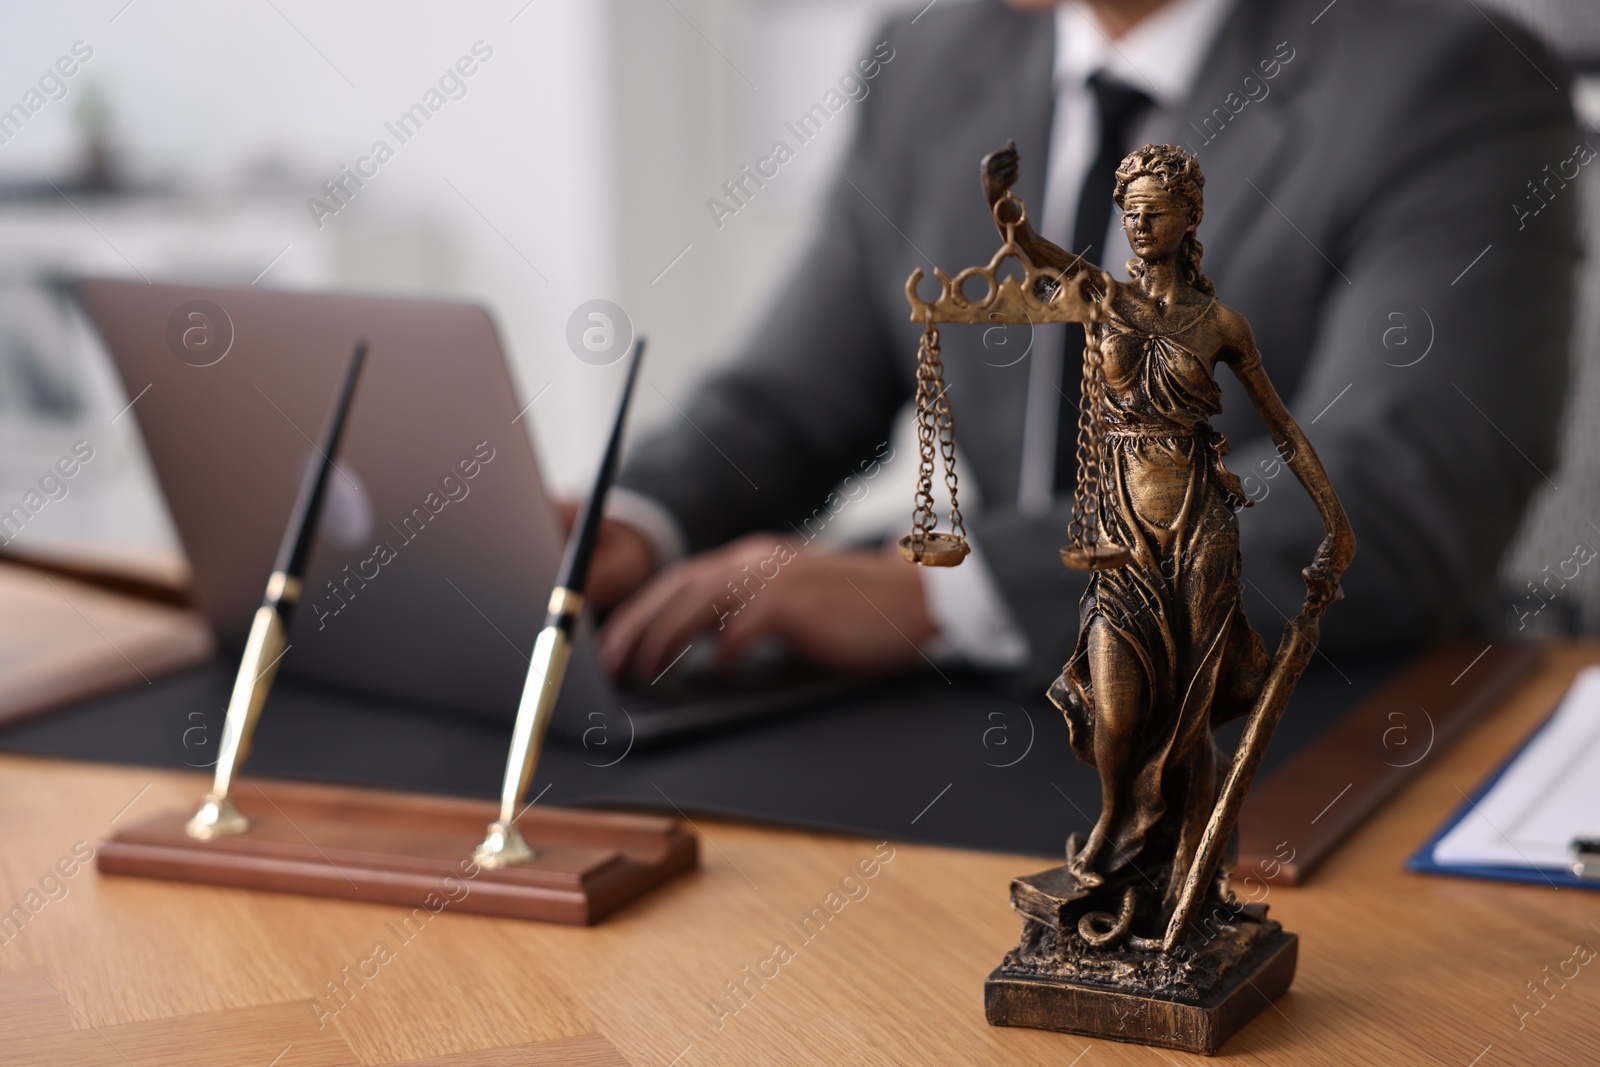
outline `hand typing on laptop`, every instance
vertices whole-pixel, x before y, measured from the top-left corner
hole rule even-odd
[[[646,537],[627,523],[606,519],[591,570],[591,603],[599,613],[610,613],[601,630],[603,663],[614,676],[650,682],[696,639],[707,635],[718,641],[718,664],[729,667],[762,639],[779,638],[799,657],[826,670],[857,671],[909,666],[920,659],[919,645],[935,634],[919,575],[896,556],[870,549],[829,552],[817,548],[797,549],[779,533],[755,533],[660,569]],[[575,505],[563,501],[560,514],[570,527]]]

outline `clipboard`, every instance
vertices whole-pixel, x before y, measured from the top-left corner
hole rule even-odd
[[[1405,863],[1405,869],[1411,872],[1563,888],[1600,890],[1600,878],[1579,876],[1570,866],[1551,866],[1540,864],[1500,864],[1477,862],[1441,862],[1435,859],[1436,849],[1467,817],[1475,811],[1556,721],[1584,677],[1581,673],[1559,703],[1541,722],[1494,770]]]

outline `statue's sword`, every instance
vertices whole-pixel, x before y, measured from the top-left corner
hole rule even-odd
[[[1302,611],[1289,622],[1237,748],[1232,764],[1189,870],[1162,945],[1163,952],[1171,954],[1183,943],[1187,926],[1202,899],[1223,847],[1232,833],[1245,798],[1276,727],[1299,678],[1316,649],[1320,617],[1329,602],[1308,596]]]

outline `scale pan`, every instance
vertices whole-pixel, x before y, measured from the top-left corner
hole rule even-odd
[[[914,535],[907,535],[898,542],[899,552],[906,561],[926,566],[950,567],[958,565],[971,551],[964,537],[946,533],[935,532],[927,534],[922,540],[920,547],[914,543]]]
[[[1131,552],[1125,547],[1112,543],[1096,543],[1079,546],[1067,546],[1060,549],[1060,556],[1066,566],[1075,570],[1086,570],[1117,569],[1129,563],[1131,559]]]

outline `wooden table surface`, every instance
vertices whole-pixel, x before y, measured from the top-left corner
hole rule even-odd
[[[703,867],[593,929],[547,926],[442,912],[402,931],[403,909],[100,876],[72,859],[130,818],[193,804],[205,786],[201,776],[0,756],[0,910],[21,906],[25,919],[0,926],[0,1064],[272,1064],[628,1064],[657,1067],[715,1064],[1134,1064],[1186,1062],[1185,1054],[985,1024],[982,980],[1016,940],[1021,924],[1006,902],[1009,878],[1039,868],[1039,860],[699,821]],[[1401,863],[1549,710],[1580,665],[1600,661],[1600,645],[1553,647],[1536,675],[1449,750],[1429,753],[1427,769],[1302,887],[1270,890],[1272,914],[1303,939],[1294,988],[1227,1045],[1222,1056],[1247,1064],[1471,1064],[1600,1064],[1600,962],[1580,963],[1600,950],[1600,893],[1409,875]],[[798,923],[819,906],[826,918],[808,935]],[[1038,812],[1068,830],[1073,811]]]

